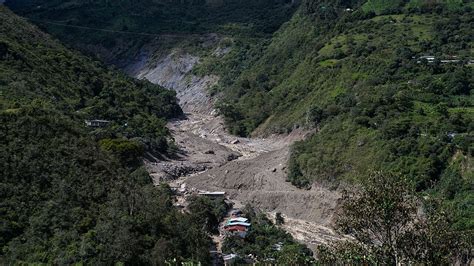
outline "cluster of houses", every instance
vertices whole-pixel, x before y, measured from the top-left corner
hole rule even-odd
[[[242,216],[242,211],[235,209],[230,212],[230,216],[224,223],[221,229],[221,233],[226,237],[233,236],[244,238],[246,237],[250,229],[251,225],[250,221],[246,218]],[[237,254],[224,254],[223,257],[224,265],[233,265],[234,263],[239,257]],[[247,258],[252,262],[255,261],[251,258]]]

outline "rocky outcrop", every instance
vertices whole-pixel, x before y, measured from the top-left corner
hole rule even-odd
[[[186,113],[193,113],[210,114],[213,109],[213,101],[208,95],[207,90],[218,83],[218,77],[214,75],[207,75],[202,77],[191,74],[193,68],[199,61],[198,57],[179,51],[174,51],[152,64],[149,62],[147,66],[142,65],[142,69],[136,72],[136,77],[140,79],[146,79],[153,83],[158,84],[169,89],[175,90],[181,106]]]

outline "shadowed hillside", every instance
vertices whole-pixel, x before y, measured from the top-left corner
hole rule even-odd
[[[76,0],[62,1],[14,0],[6,3],[12,10],[21,15],[28,17],[31,21],[68,44],[113,63],[120,64],[137,54],[144,45],[157,42],[161,46],[165,46],[170,42],[174,43],[195,38],[203,34],[216,33],[241,37],[262,38],[268,37],[290,18],[297,6],[298,1],[284,0],[225,0],[215,1],[193,0],[180,1],[174,0],[106,1],[82,1]]]
[[[167,151],[169,134],[164,125],[164,119],[181,114],[172,93],[152,84],[135,81],[67,49],[1,6],[0,11],[0,109],[0,166],[2,173],[0,184],[0,264],[30,263],[63,264],[83,263],[88,264],[136,263],[141,264],[163,263],[167,261],[210,263],[209,248],[211,242],[206,232],[198,224],[199,215],[179,213],[173,206],[172,195],[169,187],[154,188],[148,174],[141,166],[140,158],[146,148],[155,148],[163,153]],[[99,117],[111,120],[107,127],[91,130],[85,127],[84,119]],[[122,127],[126,120],[128,127]]]

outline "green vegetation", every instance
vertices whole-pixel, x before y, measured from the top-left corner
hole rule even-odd
[[[229,207],[224,201],[224,199],[211,199],[207,197],[193,196],[190,200],[189,209],[193,215],[194,220],[205,226],[207,230],[214,233],[218,233],[219,224],[225,216]]]
[[[15,112],[0,112],[0,154],[2,174],[0,201],[0,214],[2,222],[0,226],[0,260],[2,264],[27,263],[72,264],[81,262],[87,264],[137,263],[142,264],[162,263],[166,260],[189,261],[206,263],[210,261],[208,247],[211,243],[206,232],[191,214],[181,214],[172,205],[172,193],[168,187],[154,188],[147,172],[141,167],[131,169],[123,167],[119,160],[103,151],[81,125],[70,117],[44,106],[34,104]],[[111,146],[105,140],[102,145]]]
[[[405,179],[397,176],[377,173],[369,177],[360,191],[356,193],[344,193],[341,206],[342,210],[337,219],[337,227],[340,232],[351,236],[354,240],[343,240],[327,245],[319,246],[318,259],[323,264],[382,264],[386,265],[407,264],[469,264],[473,244],[469,242],[472,235],[471,231],[461,232],[452,230],[449,212],[441,210],[437,202],[417,196]]]
[[[210,264],[210,233],[215,233],[226,211],[224,202],[197,197],[190,200],[189,212],[183,214],[173,207],[174,196],[168,186],[153,187],[150,177],[142,166],[141,159],[146,152],[171,153],[175,147],[165,126],[166,119],[182,115],[173,93],[144,81],[136,81],[68,49],[2,7],[0,11],[0,112],[2,137],[0,144],[3,174],[0,213],[3,222],[0,227],[0,262],[7,264],[19,263],[72,264],[151,264],[156,265],[190,263]],[[156,26],[170,26],[168,30],[185,32],[189,31],[181,26],[183,22],[181,17],[173,15],[174,21],[158,20],[153,24],[146,24],[155,14],[117,16],[117,12],[129,11],[130,3],[87,2],[35,1],[34,6],[40,5],[38,18],[88,17],[81,25],[128,31],[145,31],[153,29],[160,34],[168,29]],[[219,13],[206,14],[199,19],[223,19],[222,27],[232,26],[240,34],[259,40],[279,26],[271,24],[261,13],[276,11],[271,8],[263,10],[254,9],[269,1],[249,1],[248,7],[232,2]],[[78,47],[92,43],[104,46],[122,38],[99,31],[93,32],[51,27],[51,31],[66,40],[79,39]],[[291,243],[280,256],[282,261],[295,262],[310,259],[310,252],[292,241],[291,237],[275,227],[269,232],[264,233],[257,227],[255,232],[285,243]],[[134,3],[136,10],[131,11],[165,13],[153,7],[160,1],[144,2]],[[277,14],[277,20],[290,14],[292,8],[284,2],[275,2],[275,8],[284,13]],[[103,127],[89,128],[84,125],[84,120],[104,119],[111,121]],[[130,26],[137,22],[137,27],[117,28],[115,18]],[[188,5],[179,4],[170,14],[183,11]],[[12,5],[18,8],[29,1],[14,1]],[[184,19],[204,10],[190,10]],[[221,29],[203,26],[203,31]],[[158,7],[170,6],[166,0]],[[238,10],[230,17],[224,14]],[[145,38],[138,38],[137,42],[146,42]],[[247,23],[248,31],[241,32],[246,26],[242,23]],[[228,19],[238,21],[234,26]],[[232,10],[236,5],[243,9]],[[144,30],[140,25],[149,25]]]
[[[448,8],[443,4],[420,5],[416,8],[408,8],[404,3],[400,8],[377,16],[373,11],[363,11],[367,2],[347,1],[305,1],[294,17],[275,33],[270,43],[261,47],[238,50],[208,64],[223,70],[230,61],[237,65],[239,53],[258,56],[242,57],[246,61],[240,64],[246,67],[223,78],[217,91],[221,91],[224,96],[219,108],[230,131],[238,135],[285,133],[299,127],[318,131],[309,138],[294,145],[290,161],[288,180],[300,187],[309,187],[315,181],[333,186],[343,182],[359,182],[373,170],[395,171],[407,176],[419,191],[428,191],[445,199],[445,204],[456,209],[455,227],[473,229],[474,213],[472,197],[474,177],[472,168],[473,144],[474,99],[472,95],[473,69],[467,62],[474,59],[471,21],[474,14],[471,7],[459,2],[456,9]],[[419,57],[431,54],[437,58],[433,63]],[[443,59],[459,60],[458,62],[442,63]],[[370,1],[387,3],[391,1]]]
[[[64,42],[85,51],[95,54],[99,54],[103,59],[118,64],[139,52],[140,48],[145,44],[158,43],[163,46],[169,41],[184,41],[194,37],[199,38],[200,34],[211,33],[217,33],[228,35],[249,36],[253,38],[260,38],[269,36],[290,18],[296,6],[291,4],[291,0],[192,0],[180,1],[158,0],[85,1],[79,0],[56,1],[44,0],[19,0],[17,1],[8,1],[7,5],[18,14],[26,16],[34,23],[43,27],[50,33],[58,37]]]
[[[103,29],[136,32],[153,34],[174,33],[201,33],[216,32],[223,28],[239,24],[246,27],[248,33],[255,34],[266,34],[271,33],[278,29],[281,23],[285,22],[294,10],[289,0],[279,0],[275,1],[263,0],[252,1],[248,0],[219,0],[215,1],[209,0],[191,0],[183,1],[149,0],[132,1],[128,0],[118,2],[110,1],[88,1],[70,0],[66,1],[26,0],[20,0],[7,3],[10,8],[16,12],[30,16],[35,19],[43,19],[66,22],[65,24],[89,27],[99,27]],[[93,40],[91,35],[88,40]]]
[[[450,0],[409,0],[405,1],[357,0],[303,0],[297,13],[288,1],[225,1],[226,5],[215,5],[220,1],[182,1],[178,3],[170,1],[38,1],[25,0],[8,3],[17,11],[35,20],[61,39],[88,51],[103,47],[111,50],[115,59],[125,57],[120,51],[133,52],[155,36],[132,38],[127,34],[82,29],[41,23],[45,20],[63,21],[67,25],[157,34],[169,33],[178,38],[196,33],[217,32],[228,36],[218,45],[232,49],[224,55],[205,55],[201,65],[194,69],[196,74],[216,74],[221,77],[219,85],[211,92],[223,96],[218,108],[224,116],[227,128],[236,135],[283,133],[299,128],[315,131],[311,137],[294,145],[289,163],[288,181],[299,187],[309,187],[314,181],[335,186],[341,183],[364,183],[372,171],[396,172],[405,177],[417,193],[442,198],[441,207],[453,209],[452,220],[439,220],[441,224],[432,223],[429,215],[425,223],[440,232],[447,246],[436,249],[438,243],[427,241],[422,235],[412,234],[415,243],[435,247],[425,257],[413,258],[410,249],[403,250],[405,260],[416,263],[429,263],[436,259],[444,260],[452,243],[445,232],[474,229],[474,172],[472,167],[474,151],[473,47],[474,43],[472,21],[474,14],[472,1]],[[133,157],[148,149],[163,151],[174,148],[166,140],[167,133],[162,119],[179,114],[172,94],[145,82],[132,81],[111,71],[102,71],[99,65],[65,50],[62,46],[50,53],[57,43],[50,40],[42,45],[44,36],[30,29],[23,33],[25,23],[18,19],[1,25],[0,54],[1,114],[10,116],[23,115],[30,100],[39,99],[52,105],[72,119],[103,118],[114,121],[109,127],[93,131],[103,153],[122,163],[129,172],[137,167]],[[269,249],[278,241],[291,241],[258,214],[251,220],[256,225],[247,240],[229,239],[224,250],[244,254],[253,253],[263,259],[280,259],[281,254]],[[368,251],[358,246],[349,246],[367,257],[361,263],[393,263],[396,246],[376,246]],[[199,212],[207,230],[214,230],[218,218],[222,215],[218,204],[198,201],[194,209]],[[186,253],[182,258],[202,258],[195,253]],[[421,57],[428,54],[437,58],[431,61]],[[86,68],[77,68],[78,64],[88,64]],[[349,251],[344,258],[354,259]],[[414,221],[400,221],[403,226]],[[361,230],[353,224],[348,229]],[[297,259],[287,263],[304,263]],[[12,20],[7,16],[1,22]]]
[[[368,0],[362,7],[362,9],[366,12],[372,11],[379,14],[385,11],[394,10],[400,7],[405,2],[401,0],[396,1],[392,1],[372,0]]]
[[[98,63],[67,49],[63,46],[21,19],[13,15],[2,6],[0,16],[3,23],[0,27],[0,110],[21,108],[35,100],[41,100],[55,106],[56,109],[68,114],[73,113],[82,119],[104,119],[112,121],[106,129],[97,130],[96,134],[98,138],[139,138],[149,151],[165,152],[173,147],[166,141],[169,134],[165,126],[165,119],[179,116],[183,113],[176,102],[175,93],[144,81],[136,81],[111,69],[106,69]]]
[[[406,10],[440,10],[444,9],[453,10],[462,10],[462,8],[469,5],[469,1],[457,0],[436,0],[432,1],[426,0],[392,1],[372,0],[368,0],[362,7],[363,11],[369,12],[371,11],[377,14],[391,13],[398,12],[402,12]]]
[[[146,82],[135,81],[67,49],[1,6],[0,11],[0,115],[0,168],[2,172],[0,187],[0,264],[89,264],[93,265],[126,264],[158,264],[187,262],[209,264],[211,259],[209,254],[210,238],[196,218],[201,216],[193,212],[184,215],[173,207],[173,194],[168,186],[155,188],[140,159],[145,151],[166,152],[173,148],[168,131],[164,126],[166,118],[178,116],[181,111],[172,92]],[[83,120],[96,118],[107,119],[112,122],[105,128],[91,129],[86,127]]]
[[[245,239],[238,237],[227,237],[223,244],[223,252],[227,254],[238,254],[242,263],[249,253],[260,263],[275,263],[279,265],[309,265],[314,261],[311,250],[303,245],[296,242],[288,233],[274,225],[264,214],[256,211],[247,205],[243,211],[244,217],[248,218],[252,225]]]

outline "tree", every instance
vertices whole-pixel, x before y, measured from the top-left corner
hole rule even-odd
[[[104,150],[109,152],[118,158],[123,165],[135,167],[141,164],[140,159],[144,152],[144,148],[142,144],[137,142],[125,139],[103,139],[99,141],[100,147]]]
[[[306,123],[310,126],[316,126],[325,118],[324,115],[324,111],[320,108],[318,106],[312,105],[308,110],[306,114]]]
[[[225,203],[222,199],[218,199],[212,200],[206,197],[201,197],[197,196],[190,199],[189,209],[194,220],[199,222],[201,224],[205,225],[205,230],[217,232],[218,230],[219,222],[225,215],[227,207]]]
[[[284,222],[284,218],[281,213],[282,212],[277,212],[276,215],[275,219],[275,223],[278,225],[280,225],[284,224],[285,220]]]
[[[300,244],[291,244],[289,245],[285,245],[282,249],[278,258],[278,264],[281,265],[312,265],[314,262],[311,251],[304,246]]]
[[[353,240],[340,241],[328,246],[319,247],[319,258],[324,264],[329,262],[392,264],[391,265],[420,263],[425,264],[448,264],[457,261],[470,250],[463,238],[463,233],[451,230],[449,216],[441,211],[436,201],[428,201],[417,196],[414,191],[405,179],[391,174],[375,173],[369,178],[367,183],[357,192],[344,192],[341,207],[342,211],[337,217],[337,229],[342,233],[349,235]]]

